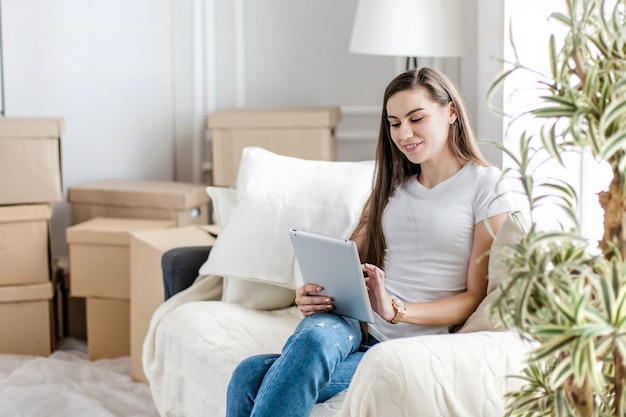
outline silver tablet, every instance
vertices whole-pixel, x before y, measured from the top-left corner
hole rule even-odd
[[[321,292],[335,299],[333,313],[354,318],[364,322],[374,323],[373,311],[371,307],[356,245],[354,241],[330,237],[295,229],[290,229],[291,238],[296,257],[304,282],[319,285],[325,289]]]

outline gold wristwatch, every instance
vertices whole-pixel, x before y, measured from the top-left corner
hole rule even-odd
[[[394,318],[389,323],[396,324],[402,320],[406,313],[406,307],[403,301],[400,300],[396,298],[395,298],[393,299],[392,300],[392,305],[396,314]]]

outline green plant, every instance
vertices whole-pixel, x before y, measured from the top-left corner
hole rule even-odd
[[[551,20],[566,26],[567,33],[563,42],[558,45],[554,36],[549,40],[550,74],[541,74],[538,88],[542,90],[541,104],[514,119],[529,116],[543,121],[539,132],[526,131],[519,139],[519,146],[514,149],[498,145],[510,158],[512,166],[503,173],[518,180],[529,207],[532,228],[525,238],[513,247],[513,253],[505,262],[509,274],[501,287],[501,296],[492,304],[492,313],[498,315],[505,326],[519,331],[522,336],[537,343],[522,377],[526,383],[521,390],[509,394],[508,416],[626,416],[624,385],[626,381],[626,274],[626,211],[626,0],[565,0],[567,13],[552,13]],[[537,176],[537,169],[549,160],[567,166],[565,155],[573,153],[604,160],[612,167],[613,177],[609,188],[598,196],[604,212],[604,235],[598,243],[592,243],[581,233],[577,194],[568,182]],[[534,215],[543,204],[555,204],[567,219],[559,230],[539,230]],[[517,56],[508,69],[493,82],[489,95],[493,94],[509,76],[519,71],[536,71],[523,65]]]

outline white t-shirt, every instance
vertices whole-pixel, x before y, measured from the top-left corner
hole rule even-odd
[[[496,193],[496,186],[501,177],[501,171],[495,167],[486,167],[468,162],[453,176],[429,189],[420,184],[414,176],[396,189],[390,198],[383,214],[382,224],[386,239],[385,269],[386,289],[392,298],[398,298],[406,302],[427,302],[461,293],[466,290],[467,274],[475,225],[488,217],[514,210],[512,197],[493,199],[503,190],[500,184]],[[375,314],[375,323],[370,325],[370,333],[380,341],[404,337],[448,332],[448,326],[422,326],[404,323],[390,324]]]

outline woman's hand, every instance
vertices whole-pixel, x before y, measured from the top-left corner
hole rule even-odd
[[[316,313],[327,312],[333,309],[334,307],[332,303],[333,299],[329,296],[319,294],[324,289],[318,285],[312,284],[304,284],[296,290],[296,296],[295,301],[299,310],[305,317]]]
[[[395,311],[392,305],[392,300],[385,288],[384,279],[385,281],[385,274],[383,270],[374,265],[368,264],[362,264],[362,269],[367,275],[365,280],[372,309],[382,318],[387,321],[391,321],[395,316]]]

